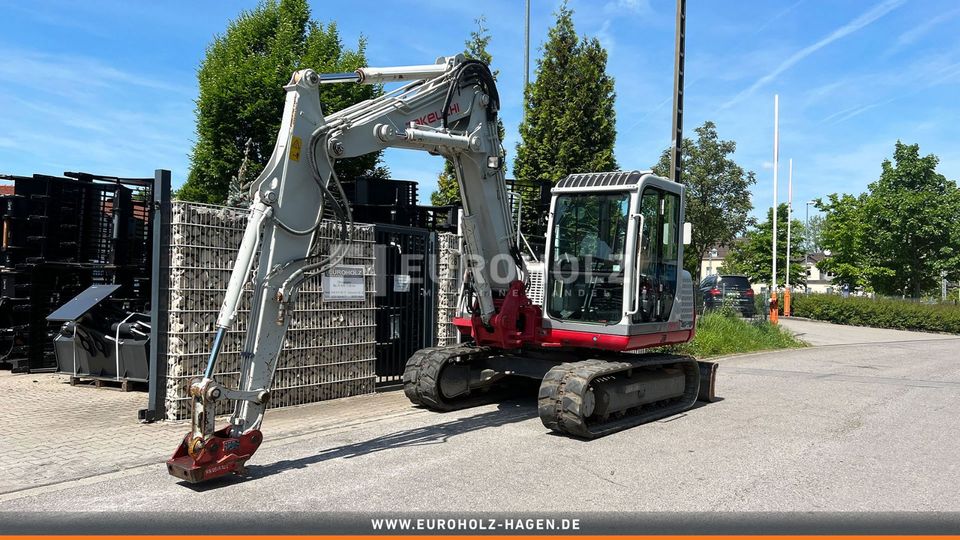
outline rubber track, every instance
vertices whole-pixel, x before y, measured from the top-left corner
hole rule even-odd
[[[440,374],[445,366],[455,361],[466,362],[478,360],[496,353],[493,349],[466,344],[459,344],[454,346],[425,348],[418,351],[408,360],[403,375],[404,393],[413,404],[423,406],[436,411],[449,411],[471,407],[495,401],[499,394],[490,391],[469,393],[465,396],[451,400],[443,397],[439,387]]]
[[[592,439],[685,411],[694,405],[697,399],[700,372],[696,360],[690,357],[674,355],[657,355],[630,359],[619,358],[615,361],[594,359],[562,364],[551,369],[543,379],[538,396],[538,411],[542,422],[548,429],[581,438]],[[684,395],[664,403],[652,403],[628,410],[628,414],[614,417],[604,422],[589,421],[581,415],[584,396],[589,389],[593,380],[603,376],[613,375],[626,370],[662,364],[681,364],[686,372],[686,382]]]

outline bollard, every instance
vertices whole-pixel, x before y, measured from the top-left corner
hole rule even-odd
[[[791,313],[791,290],[788,286],[784,291],[783,296],[784,294],[783,303],[783,313],[785,317],[790,317]]]
[[[778,310],[779,308],[777,298],[777,294],[775,290],[771,294],[769,302],[770,308],[770,323],[774,325],[778,325]]]

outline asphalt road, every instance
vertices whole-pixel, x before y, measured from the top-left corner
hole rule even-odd
[[[821,347],[722,358],[717,391],[725,399],[668,419],[588,442],[549,435],[538,419],[533,398],[445,414],[415,411],[271,441],[269,413],[264,426],[267,442],[251,462],[252,480],[223,482],[212,489],[196,490],[174,481],[160,464],[0,495],[0,510],[117,511],[147,510],[223,512],[332,511],[380,512],[403,511],[790,511],[960,511],[960,459],[958,405],[960,401],[960,337],[854,328],[791,320],[786,325]],[[387,409],[404,409],[402,393],[392,392],[371,398]]]

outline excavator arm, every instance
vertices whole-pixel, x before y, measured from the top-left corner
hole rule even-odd
[[[453,160],[464,205],[463,232],[478,334],[501,337],[514,335],[511,329],[504,334],[496,325],[516,328],[516,322],[503,320],[502,310],[515,320],[520,303],[525,306],[522,283],[523,263],[516,249],[503,172],[502,155],[497,129],[499,98],[491,73],[485,64],[458,56],[440,58],[432,65],[383,68],[361,68],[354,73],[320,74],[308,69],[295,72],[287,86],[284,110],[275,148],[262,174],[252,183],[250,216],[221,307],[204,376],[190,386],[193,403],[192,428],[167,464],[169,473],[190,482],[198,482],[241,471],[263,439],[260,430],[277,362],[299,286],[307,279],[326,272],[343,258],[350,246],[350,211],[334,169],[335,161],[395,147],[423,151]],[[238,388],[227,388],[214,379],[217,358],[228,329],[234,324],[238,305],[252,271],[252,299],[246,327]],[[397,89],[326,116],[322,112],[318,91],[319,85],[338,83],[373,84],[410,81]],[[312,255],[317,232],[325,216],[340,221],[340,243],[323,256]],[[236,404],[228,426],[216,431],[214,421],[217,401],[234,400]]]

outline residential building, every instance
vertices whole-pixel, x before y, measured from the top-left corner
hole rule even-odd
[[[710,275],[716,274],[718,270],[722,265],[729,252],[729,248],[724,246],[719,246],[708,249],[701,261],[700,278],[702,279]]]
[[[828,293],[839,292],[833,284],[833,274],[821,271],[816,265],[829,256],[821,252],[817,252],[808,255],[804,261],[797,261],[803,265],[806,271],[806,287],[793,287],[793,290],[814,293]],[[730,251],[728,247],[714,247],[707,250],[704,257],[701,261],[700,274],[701,280],[710,275],[718,273]],[[759,293],[766,291],[766,283],[754,283],[752,288]]]
[[[820,251],[816,253],[808,254],[804,264],[806,268],[806,287],[805,292],[816,293],[830,293],[837,292],[833,284],[834,274],[821,271],[816,265],[829,256]]]

